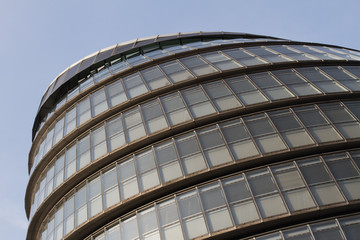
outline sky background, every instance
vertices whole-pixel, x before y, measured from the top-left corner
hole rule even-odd
[[[161,0],[138,0],[134,1],[116,0],[0,0],[0,107],[1,111],[0,126],[0,197],[0,225],[1,239],[26,239],[27,223],[24,207],[24,197],[28,179],[27,158],[31,143],[31,129],[42,95],[54,78],[70,65],[82,58],[103,48],[122,42],[143,37],[180,32],[207,31],[223,31],[242,32],[272,36],[294,40],[325,43],[360,49],[360,21],[359,14],[360,0],[347,1],[323,0],[312,1],[268,0],[185,0],[181,1]]]

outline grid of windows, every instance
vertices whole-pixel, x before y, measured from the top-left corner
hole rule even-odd
[[[355,216],[339,218],[334,219],[326,221],[322,221],[318,223],[307,224],[294,228],[286,229],[275,233],[260,237],[251,238],[251,240],[293,240],[297,239],[318,240],[332,239],[349,240],[353,240],[357,239],[360,233],[360,215],[355,215]],[[111,238],[105,238],[108,239],[113,239]]]
[[[168,152],[160,151],[164,156],[170,157],[154,161],[154,153],[145,154],[141,161],[149,165],[145,167],[147,175],[143,182],[149,186],[145,188],[138,188],[140,192],[174,179],[170,176],[182,177],[196,172],[210,169],[214,167],[250,157],[255,157],[277,152],[285,152],[292,149],[302,147],[311,147],[321,144],[360,138],[360,123],[358,115],[345,106],[356,106],[359,102],[348,101],[306,106],[262,113],[225,122],[178,136],[173,140],[167,141],[164,145]],[[122,143],[131,142],[136,134],[145,134],[145,124],[139,119],[140,109],[136,108],[109,121],[94,129],[67,148],[57,157],[53,161],[45,171],[37,185],[31,211],[32,215],[48,195],[58,186],[69,177],[89,164],[113,150],[112,146],[118,146]],[[158,116],[154,109],[151,116],[156,116],[154,121],[165,122],[165,114]],[[122,122],[126,123],[126,118],[132,118],[132,125],[123,128]],[[54,170],[55,165],[62,166],[58,168],[56,178]],[[147,172],[149,167],[153,173]]]
[[[360,60],[360,52],[337,47],[241,34],[200,32],[141,39],[110,47],[79,61],[66,70],[51,84],[43,97],[33,130],[33,144],[29,161],[30,178],[25,200],[25,206],[30,222],[27,238],[47,240],[78,238],[89,240],[152,239],[204,239],[210,237],[221,238],[223,234],[238,234],[253,240],[283,239],[358,239],[360,223],[359,215],[355,210],[350,217],[349,211],[356,208],[360,201],[360,149],[356,145],[360,140],[360,68],[356,62]],[[347,209],[347,217],[336,215],[343,209]],[[314,215],[319,217],[313,222],[306,222]],[[291,226],[293,219],[300,225]]]
[[[215,107],[220,111],[233,108],[266,102],[312,95],[356,91],[360,90],[360,67],[353,67],[346,71],[343,67],[332,66],[319,68],[315,67],[290,69],[244,75],[230,79],[225,79],[226,83],[222,82],[216,82],[203,85],[205,89],[206,95],[201,88],[194,88],[182,91],[183,98],[188,102],[190,110],[195,118],[216,112]],[[134,74],[122,80],[121,79],[95,92],[82,100],[69,110],[50,127],[40,144],[32,167],[32,171],[46,153],[62,138],[73,130],[92,118],[130,98],[141,94],[148,91],[147,89],[155,86],[162,87],[170,84],[173,78],[180,78],[184,80],[191,76],[190,72],[182,67],[183,70],[177,70],[176,75],[169,75],[169,79],[157,68],[142,71],[157,71],[152,77],[148,76],[144,79],[156,79],[150,81],[150,84],[145,85],[139,73]],[[202,70],[203,62],[199,65],[195,66],[190,70],[204,71],[203,74],[212,72],[207,70],[208,66]],[[160,68],[165,68],[166,64],[182,66],[178,61],[163,64]],[[208,101],[208,96],[213,100],[213,106]],[[54,136],[54,128],[56,128],[56,136]],[[237,96],[230,96],[236,94]]]
[[[109,231],[120,239],[126,239],[130,236],[135,237],[162,239],[191,239],[249,223],[255,224],[260,223],[264,219],[276,216],[285,217],[298,211],[307,209],[316,211],[319,207],[340,203],[345,204],[352,201],[360,199],[360,177],[359,162],[354,160],[359,156],[359,151],[322,155],[312,157],[269,166],[216,180],[206,184],[169,197],[152,205],[145,209],[139,210],[126,219],[122,219],[116,224],[104,229],[102,233],[94,235],[94,239],[114,239],[107,235]],[[130,197],[139,193],[133,189],[140,191],[159,184],[159,177],[155,161],[156,152],[167,147],[168,155],[175,151],[169,149],[169,142],[133,156],[129,159],[112,165],[86,181],[65,197],[44,223],[42,237],[52,237],[59,232],[65,235],[88,219],[116,204],[121,204],[125,196]],[[64,218],[55,226],[52,221],[55,215],[60,215]],[[175,140],[175,146],[183,146],[179,142]]]
[[[248,47],[221,51],[217,51],[181,59],[182,63],[190,68],[195,76],[237,68],[240,69],[249,66],[283,62],[319,60],[360,60],[360,55],[356,52],[338,48],[301,45],[273,45],[268,46]],[[126,61],[118,60],[113,60],[111,66],[103,66],[98,69],[98,72],[79,82],[79,86],[73,89],[55,104],[55,109],[51,110],[48,114],[42,121],[41,125],[38,129],[38,131],[50,116],[65,103],[89,87],[111,76],[128,69],[133,66],[159,58],[174,54],[178,52],[187,51],[199,48],[200,44],[190,43],[194,46],[178,45],[162,49],[154,50],[132,58]],[[156,66],[143,71],[141,75],[146,82],[149,90],[152,90],[170,84]],[[179,82],[180,73],[184,66],[177,66],[174,61],[163,65],[162,70],[173,82]],[[237,39],[233,40],[226,40],[203,42],[201,47],[208,47],[214,45],[232,43]],[[192,76],[189,72],[186,78],[183,72],[182,81]],[[130,98],[138,95],[128,93]],[[126,91],[136,91],[130,88]],[[148,92],[144,88],[142,93]],[[170,77],[173,75],[177,77]],[[320,85],[326,83],[319,83]],[[141,85],[136,85],[139,86],[146,87]]]

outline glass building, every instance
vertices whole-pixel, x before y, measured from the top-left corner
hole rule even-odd
[[[162,35],[125,42],[99,51],[80,60],[61,73],[50,85],[42,98],[32,131],[33,143],[30,150],[28,164],[30,176],[25,197],[25,207],[29,222],[27,239],[56,240],[60,239],[113,240],[144,239],[148,240],[211,239],[293,240],[298,239],[359,239],[360,232],[360,51],[331,45],[293,41],[271,37],[239,33],[215,32],[196,32]]]

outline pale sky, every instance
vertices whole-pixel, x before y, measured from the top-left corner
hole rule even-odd
[[[82,58],[100,49],[122,42],[143,37],[180,32],[207,31],[223,31],[242,32],[266,35],[294,40],[325,43],[360,49],[360,20],[359,15],[360,1],[310,0],[295,1],[285,0],[222,0],[185,0],[181,1],[161,0],[139,0],[135,1],[115,0],[105,0],[101,1],[87,0],[0,0],[0,78],[1,83],[0,106],[2,112],[0,128],[0,159],[1,163],[0,174],[0,225],[1,239],[25,239],[27,228],[24,206],[24,197],[28,179],[27,158],[31,143],[31,129],[43,93],[54,78],[70,65]]]

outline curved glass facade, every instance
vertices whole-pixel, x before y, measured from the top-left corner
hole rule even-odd
[[[117,224],[104,229],[122,237],[114,239],[135,239],[139,238],[170,239],[191,239],[212,234],[236,227],[240,228],[246,224],[258,224],[275,216],[286,217],[302,210],[315,211],[324,206],[344,204],[360,199],[360,177],[358,156],[360,151],[353,151],[312,157],[260,168],[221,179],[216,179],[207,184],[195,187],[168,197],[164,200],[150,204],[147,208],[135,211]],[[126,187],[133,190],[138,188],[136,181],[132,180],[131,172],[136,176],[134,164],[145,160],[139,160],[145,155],[139,155],[132,159],[115,165],[83,183],[69,195],[65,197],[50,216],[43,228],[44,239],[51,238],[64,230],[65,235],[84,222],[115,204],[121,204],[120,196]],[[148,173],[146,179],[155,179],[158,177]],[[58,225],[54,225],[54,221],[58,221]],[[102,232],[100,236],[106,236]]]
[[[355,239],[345,233],[345,228],[358,218],[341,216],[358,212],[360,199],[360,152],[357,148],[360,142],[360,52],[339,47],[297,42],[263,36],[229,33],[196,33],[165,36],[139,40],[110,47],[81,60],[62,73],[49,87],[42,100],[33,130],[34,139],[29,156],[30,179],[25,198],[25,207],[30,223],[27,239],[192,239],[197,238],[232,239],[236,238],[259,239],[299,239],[300,234],[310,234],[315,240],[320,225],[341,232],[342,239]],[[291,219],[296,219],[296,224],[303,222],[303,226],[295,228],[291,226]],[[310,223],[312,216],[317,216],[316,222]],[[347,221],[342,225],[342,219],[356,219]],[[337,209],[353,209],[346,212]]]

